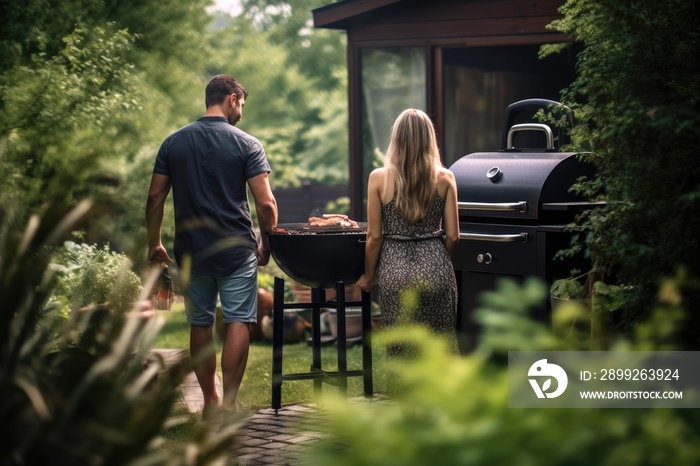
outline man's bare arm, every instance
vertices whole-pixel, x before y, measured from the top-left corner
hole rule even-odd
[[[161,240],[161,227],[164,211],[164,205],[171,188],[171,182],[170,177],[153,173],[147,201],[145,214],[146,220],[148,243],[148,259],[151,264],[172,262],[172,260],[163,246]]]
[[[258,247],[258,255],[259,265],[264,265],[268,264],[270,252],[267,237],[267,233],[271,232],[277,225],[278,217],[277,203],[271,190],[267,173],[263,173],[248,180],[248,183],[255,202],[257,217],[261,235],[261,241]]]

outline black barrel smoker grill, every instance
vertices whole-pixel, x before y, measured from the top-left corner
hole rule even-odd
[[[581,263],[554,261],[554,254],[569,245],[570,236],[564,229],[573,219],[576,213],[595,206],[569,190],[580,177],[594,175],[593,166],[579,160],[576,153],[559,152],[558,148],[569,142],[566,132],[535,121],[534,116],[538,109],[560,104],[546,99],[528,99],[511,104],[507,107],[500,151],[495,152],[473,153],[462,157],[449,168],[456,176],[458,196],[460,242],[453,259],[458,285],[458,329],[461,352],[468,352],[475,347],[479,330],[473,319],[473,311],[480,306],[479,296],[482,292],[494,289],[499,279],[508,278],[518,282],[532,276],[540,278],[549,284],[556,279],[568,276],[572,268],[586,265]],[[547,299],[534,312],[533,318],[545,322],[549,321],[551,307]]]

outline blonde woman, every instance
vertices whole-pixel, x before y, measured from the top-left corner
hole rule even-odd
[[[367,203],[368,232],[365,253],[365,271],[356,284],[362,289],[369,292],[376,280],[379,290],[379,303],[386,326],[391,327],[398,323],[411,322],[426,325],[434,331],[450,338],[453,351],[457,351],[456,338],[456,280],[450,258],[459,242],[459,230],[456,185],[453,173],[442,166],[432,121],[423,111],[408,108],[400,114],[393,125],[390,143],[385,158],[384,167],[375,170],[369,175]]]

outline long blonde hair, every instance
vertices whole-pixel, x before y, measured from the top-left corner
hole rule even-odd
[[[423,111],[410,108],[401,113],[393,124],[390,143],[385,158],[385,166],[393,172],[395,183],[396,208],[411,225],[424,218],[434,196],[437,183],[437,177],[441,162],[433,123]]]

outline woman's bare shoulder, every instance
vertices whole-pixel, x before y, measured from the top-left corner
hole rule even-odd
[[[392,185],[394,178],[394,172],[388,167],[381,167],[373,170],[370,174],[369,181],[382,184],[382,185],[387,184]]]
[[[387,167],[380,167],[373,169],[370,173],[370,178],[375,177],[375,178],[379,177],[383,177],[387,175],[385,174],[389,172]]]
[[[452,184],[455,179],[453,172],[447,168],[443,167],[440,167],[438,173],[438,184],[442,185],[443,184]]]
[[[453,172],[446,168],[442,167],[438,170],[437,182],[438,192],[443,199],[446,199],[449,191],[452,190],[455,185],[455,178]]]

